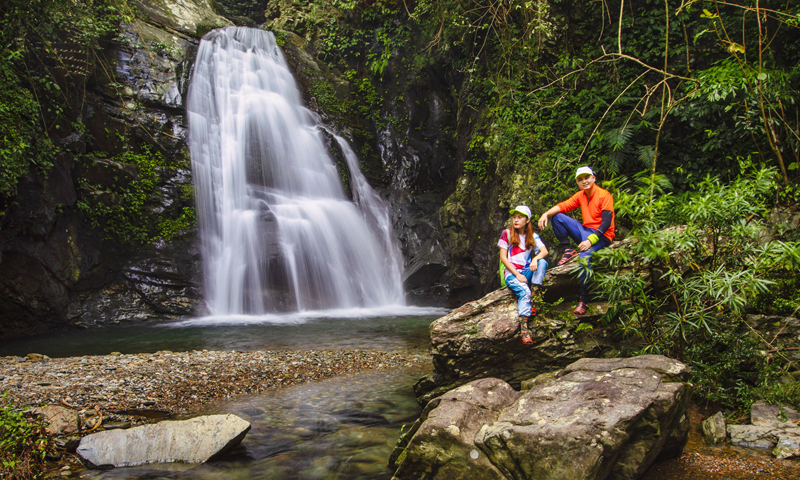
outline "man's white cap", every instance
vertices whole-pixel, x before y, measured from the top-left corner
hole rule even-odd
[[[530,208],[524,205],[519,205],[514,208],[515,209],[510,210],[510,214],[518,213],[524,215],[529,219],[531,218],[531,212]]]
[[[586,166],[582,166],[577,169],[575,177],[577,178],[584,174],[594,175],[594,173],[590,167]]]

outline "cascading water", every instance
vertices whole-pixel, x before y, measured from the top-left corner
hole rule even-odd
[[[354,203],[348,200],[334,162],[324,144],[322,128],[314,114],[302,106],[300,93],[271,32],[241,27],[229,27],[208,33],[201,42],[188,96],[191,159],[196,192],[204,269],[206,298],[213,314],[262,314],[274,311],[369,307],[404,304],[401,255],[393,237],[387,207],[368,185],[358,167],[358,160],[345,140],[334,135],[347,160]]]

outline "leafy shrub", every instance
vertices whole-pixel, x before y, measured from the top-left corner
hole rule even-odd
[[[695,191],[673,197],[665,179],[657,176],[640,176],[637,187],[615,191],[618,219],[631,223],[636,240],[614,249],[601,250],[596,256],[598,263],[614,268],[595,271],[596,284],[612,305],[603,320],[616,326],[625,334],[639,337],[643,345],[640,353],[660,353],[683,360],[693,367],[698,396],[702,399],[747,408],[758,386],[762,393],[770,391],[775,376],[786,364],[767,364],[758,349],[772,346],[751,340],[744,321],[749,308],[761,299],[771,298],[774,304],[795,301],[796,293],[776,290],[776,284],[797,282],[800,265],[800,243],[783,241],[772,237],[768,222],[779,178],[774,168],[753,169],[748,162],[742,162],[742,170],[750,173],[725,184],[718,177],[710,176],[699,182]]]
[[[12,480],[17,479],[22,480],[42,478],[46,478],[44,458],[48,447],[48,438],[43,424],[37,419],[26,413],[15,410],[12,404],[0,406],[0,477]]]

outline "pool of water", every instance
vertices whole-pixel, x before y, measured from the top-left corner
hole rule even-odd
[[[402,429],[410,426],[420,413],[411,386],[420,376],[430,371],[430,365],[418,365],[398,370],[364,372],[272,391],[263,394],[238,397],[226,402],[208,406],[202,414],[233,413],[251,422],[252,428],[240,445],[220,460],[197,466],[174,464],[86,472],[83,478],[104,479],[166,479],[241,480],[296,479],[311,480],[390,479],[393,473],[387,466],[388,459]]]
[[[432,320],[448,312],[444,309],[405,307],[392,310],[337,310],[261,316],[232,316],[206,317],[170,323],[155,322],[81,330],[65,331],[0,342],[0,356],[16,355],[23,356],[29,353],[38,353],[54,357],[108,354],[112,352],[131,353],[151,353],[161,350],[181,351],[202,350],[295,350],[310,349],[321,350],[359,348],[377,348],[391,350],[414,350],[427,347],[429,326]]]

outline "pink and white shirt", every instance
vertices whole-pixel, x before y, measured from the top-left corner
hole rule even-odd
[[[519,272],[524,268],[529,267],[532,255],[537,255],[544,244],[538,235],[534,232],[534,249],[530,250],[525,250],[526,240],[526,235],[519,235],[520,240],[519,245],[509,247],[508,229],[504,229],[498,242],[497,247],[508,250],[508,256],[509,260]],[[503,275],[505,276],[507,272],[504,266]]]

